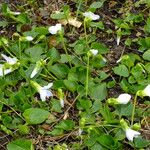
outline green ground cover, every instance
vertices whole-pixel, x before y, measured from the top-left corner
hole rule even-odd
[[[150,111],[150,47],[150,0],[128,0],[124,1],[102,0],[68,0],[49,1],[51,0],[39,1],[32,0],[14,1],[2,1],[0,4],[0,137],[0,149],[15,150],[110,150],[133,150],[131,149],[148,150],[150,143],[150,121],[149,117]]]

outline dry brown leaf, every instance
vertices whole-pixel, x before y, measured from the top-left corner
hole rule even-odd
[[[80,27],[82,24],[83,23],[79,21],[75,18],[70,18],[67,20],[60,20],[60,23],[64,25],[70,24],[71,25],[75,27],[80,28]]]
[[[62,44],[60,42],[59,44],[56,36],[50,36],[48,42],[48,44],[49,48],[56,47],[57,49],[61,49],[62,48]]]
[[[114,6],[118,3],[116,1],[110,1],[109,4],[109,8],[115,7]]]

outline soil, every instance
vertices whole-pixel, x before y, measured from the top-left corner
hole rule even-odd
[[[4,134],[6,133],[0,132],[0,150],[6,150],[6,146],[10,141],[11,140],[11,136]]]

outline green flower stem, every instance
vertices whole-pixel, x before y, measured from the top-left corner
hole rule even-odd
[[[5,79],[4,68],[2,68],[3,75],[3,79]]]
[[[86,65],[86,62],[83,61],[81,57],[74,53],[72,50],[68,49],[70,53],[76,57],[83,65]]]
[[[34,99],[34,98],[31,85],[30,83],[30,79],[26,78],[27,83],[28,83],[30,95],[31,96],[31,100],[35,100]],[[30,102],[28,98],[27,100],[30,105],[31,103],[31,101]]]
[[[57,80],[57,78],[52,75],[47,69],[44,65],[43,63],[42,65],[43,67],[48,74],[49,75],[55,80]],[[49,77],[48,77],[44,74],[40,73],[40,75],[46,78],[52,79]],[[25,65],[23,66],[27,69],[28,68],[27,65]],[[27,79],[26,78],[26,80],[27,80]]]
[[[0,104],[1,103],[5,105],[10,108],[13,112],[23,120],[25,121],[25,120],[14,108],[10,106],[6,103],[5,102],[0,100]]]
[[[87,66],[86,79],[86,84],[85,88],[86,92],[86,98],[88,94],[88,90],[89,76],[89,63],[90,55],[91,54],[87,53],[88,58],[86,59],[88,59],[87,62]],[[88,40],[86,28],[86,23],[87,21],[85,17],[84,22],[84,30],[86,41],[87,48],[88,46],[89,48],[88,44]]]
[[[52,75],[44,65],[43,66],[43,67],[48,74],[49,75],[55,80],[57,80],[57,78]]]
[[[78,5],[78,7],[76,13],[76,18],[78,18],[78,15],[81,7],[82,1],[83,0],[79,0]]]
[[[87,66],[86,79],[86,88],[85,86],[86,94],[86,98],[88,94],[88,90],[89,76],[89,62],[90,56],[91,55],[87,54]]]
[[[82,127],[84,128],[88,128],[93,127],[91,128],[104,127],[108,127],[121,128],[120,126],[116,125],[112,125],[106,124],[108,125],[93,125]]]
[[[60,32],[60,36],[63,47],[64,50],[68,58],[70,67],[72,67],[71,64],[70,60],[67,49],[65,44],[64,37],[62,32]]]
[[[135,110],[137,99],[137,92],[134,98],[133,105],[131,120],[131,126],[133,126],[134,118]]]
[[[88,90],[89,76],[89,63],[90,55],[91,54],[87,53],[87,58],[88,56],[87,61],[87,66],[86,79],[86,87],[85,85],[86,96],[86,98],[88,94]],[[86,44],[88,48],[88,41],[86,27],[86,21],[87,21],[85,17],[84,22],[84,31],[86,40]]]
[[[18,40],[19,44],[18,43],[19,48],[19,50],[20,60],[22,55],[21,48],[21,42],[19,38],[19,42]]]
[[[3,45],[2,45],[5,51],[12,57],[14,57],[13,53],[12,55],[11,52]]]
[[[82,1],[83,0],[79,0],[77,9],[76,13],[76,17],[74,18],[78,18],[78,15],[81,7]],[[75,27],[73,27],[71,33],[72,35],[74,33],[75,29]]]
[[[84,22],[84,30],[86,41],[87,46],[88,44],[88,40],[86,28],[86,21],[87,21],[85,17]]]

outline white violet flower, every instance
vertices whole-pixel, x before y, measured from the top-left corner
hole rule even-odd
[[[98,50],[94,49],[91,49],[90,51],[94,56],[98,54]]]
[[[7,56],[3,54],[0,55],[5,59],[8,64],[13,65],[17,63],[18,59],[16,57],[12,58]]]
[[[20,15],[22,13],[18,12],[14,12],[10,11],[11,14],[14,15]]]
[[[27,36],[24,38],[28,41],[33,41],[33,37],[31,36]]]
[[[117,63],[121,62],[123,60],[124,56],[122,56],[115,62]]]
[[[18,68],[18,67],[20,63],[19,63],[17,58],[16,57],[12,58],[7,56],[3,54],[0,55],[4,58],[2,59],[5,59],[5,63],[4,64],[0,64],[0,76],[3,76],[12,72],[13,71],[17,68]]]
[[[129,55],[124,55],[120,57],[116,62],[117,63],[121,62],[122,61],[128,61],[130,59]]]
[[[42,101],[46,101],[46,99],[54,95],[52,93],[49,89],[53,86],[53,83],[49,83],[48,85],[43,87],[38,84],[38,83],[34,81],[30,81],[31,83],[36,89],[39,93],[40,95],[40,97]]]
[[[47,100],[45,99],[48,98],[52,96],[53,96],[53,95],[49,89],[52,87],[53,83],[49,83],[47,86],[41,87],[38,89],[40,96],[41,100],[43,101]]]
[[[136,131],[129,128],[128,127],[125,131],[126,133],[126,137],[129,141],[133,141],[133,138],[135,138],[139,136],[140,134],[140,133]]]
[[[121,37],[119,36],[117,36],[117,46],[119,46]]]
[[[64,102],[64,94],[62,90],[62,89],[59,88],[58,91],[58,95],[60,102],[61,107],[64,108],[65,103]]]
[[[4,65],[0,64],[0,76],[3,76],[12,72],[13,71],[12,68],[7,69],[3,69],[5,68]]]
[[[91,20],[97,20],[101,17],[100,16],[93,13],[89,11],[89,12],[82,13],[84,14],[82,15]]]
[[[126,137],[129,141],[134,141],[132,140],[140,135],[140,133],[130,128],[127,123],[124,119],[121,119],[120,122],[122,129],[125,131]]]
[[[80,127],[79,129],[78,134],[80,137],[83,131]]]
[[[32,72],[30,76],[30,78],[32,78],[38,73],[39,69],[36,67],[35,67]]]
[[[63,109],[64,107],[64,100],[62,99],[60,99],[60,104]]]
[[[121,94],[117,97],[119,98],[109,98],[108,101],[109,104],[126,104],[130,101],[131,97],[132,96],[126,93],[123,94]]]
[[[107,62],[106,58],[102,57],[102,60],[106,63]]]
[[[132,96],[126,93],[122,94],[121,93],[117,99],[117,102],[120,104],[126,104],[130,101],[131,97]]]
[[[145,89],[143,91],[144,96],[149,96],[150,98],[150,84],[148,85],[147,85]]]
[[[54,26],[52,26],[48,28],[48,31],[52,34],[58,34],[56,33],[62,29],[62,25],[61,24],[57,24]]]
[[[39,71],[42,65],[42,60],[41,60],[37,62],[36,63],[35,68],[33,70],[30,76],[30,78],[33,78]]]

